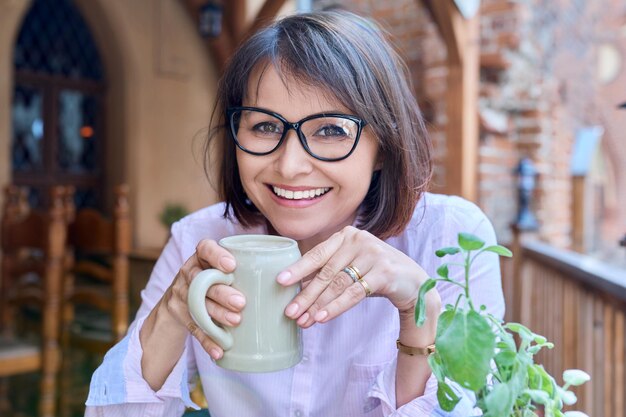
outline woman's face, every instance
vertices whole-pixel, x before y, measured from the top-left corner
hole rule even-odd
[[[357,210],[367,193],[373,172],[377,164],[377,144],[369,129],[365,128],[353,153],[346,159],[334,162],[326,162],[315,159],[305,151],[294,130],[290,130],[282,145],[270,155],[258,156],[249,154],[237,149],[237,159],[241,181],[248,197],[266,218],[279,234],[299,241],[301,250],[306,251],[345,226],[353,223]],[[244,98],[243,105],[262,108],[278,113],[292,123],[310,115],[327,112],[350,114],[355,114],[341,105],[339,101],[326,97],[320,89],[305,85],[289,77],[286,86],[273,66],[269,65],[259,78],[260,71],[253,72],[248,85],[249,97]]]

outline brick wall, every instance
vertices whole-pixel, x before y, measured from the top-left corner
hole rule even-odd
[[[616,103],[626,102],[626,70],[608,85],[599,85],[596,75],[599,43],[610,42],[623,53],[626,68],[626,3],[614,0],[563,1],[543,0],[482,0],[480,14],[481,46],[481,74],[479,90],[480,130],[478,177],[479,184],[478,203],[493,221],[499,240],[506,243],[510,240],[510,224],[516,219],[517,199],[515,168],[521,157],[528,156],[535,162],[538,174],[533,208],[540,224],[539,238],[560,247],[571,245],[572,189],[570,162],[576,130],[581,127],[598,124],[605,127],[604,144],[609,160],[607,173],[614,185],[604,216],[605,239],[612,243],[626,230],[626,133],[626,110],[617,112]],[[410,67],[416,95],[426,115],[435,148],[435,192],[445,186],[445,174],[442,163],[445,159],[446,91],[446,47],[428,13],[419,0],[403,0],[384,2],[369,0],[341,1],[341,7],[372,17],[386,28]],[[317,0],[316,7],[320,8],[335,2]]]
[[[420,1],[412,0],[379,1],[371,0],[346,0],[340,2],[341,8],[375,19],[389,34],[391,41],[410,69],[411,79],[417,99],[425,115],[434,146],[435,174],[433,182],[433,191],[441,190],[445,184],[445,174],[442,163],[445,159],[445,131],[446,117],[445,104],[447,69],[446,63],[447,55],[445,44],[439,34],[436,26]],[[335,1],[323,1],[317,0],[314,6],[319,9],[339,4]]]
[[[572,187],[570,164],[576,130],[588,125],[602,125],[606,130],[604,146],[612,160],[607,175],[617,184],[613,188],[615,203],[603,214],[605,241],[613,247],[618,236],[626,231],[626,213],[623,208],[626,197],[624,187],[626,162],[623,137],[616,133],[626,127],[615,115],[616,98],[608,103],[596,76],[598,43],[610,39],[626,51],[622,27],[626,21],[626,5],[613,1],[594,0],[583,2],[540,0],[509,1],[505,0],[485,0],[481,8],[481,113],[492,112],[507,120],[505,132],[500,132],[502,140],[510,142],[517,150],[518,157],[529,156],[535,161],[538,171],[535,210],[541,226],[539,233],[540,238],[557,246],[566,247],[571,245]],[[507,154],[500,154],[502,159],[493,161],[493,155],[498,152],[498,142],[483,124],[480,154],[480,202],[493,219],[501,236],[506,235],[501,215],[489,202],[494,200],[509,206],[505,199],[509,192],[502,187],[503,179],[485,178],[483,172],[497,170],[497,166],[506,167],[510,162]],[[612,88],[626,93],[626,77],[613,82]]]

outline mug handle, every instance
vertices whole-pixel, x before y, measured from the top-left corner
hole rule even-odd
[[[190,314],[197,325],[225,351],[231,349],[233,345],[233,338],[228,330],[217,325],[208,314],[205,301],[207,292],[211,286],[219,283],[227,285],[231,285],[234,278],[232,274],[227,274],[215,269],[209,269],[199,272],[191,283],[188,290],[188,305]]]

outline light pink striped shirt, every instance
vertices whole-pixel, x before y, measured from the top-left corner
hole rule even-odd
[[[436,396],[436,380],[432,376],[428,382],[425,394],[398,408],[395,399],[396,342],[399,332],[399,318],[395,307],[385,298],[368,298],[341,316],[325,324],[317,324],[303,331],[304,356],[302,362],[292,368],[274,373],[252,374],[224,370],[216,365],[192,337],[188,337],[184,353],[161,389],[155,393],[142,377],[141,366],[142,351],[138,336],[143,321],[168,287],[183,262],[192,255],[199,240],[206,238],[219,239],[225,236],[246,233],[267,233],[262,227],[251,230],[222,218],[224,204],[217,204],[194,213],[174,225],[171,238],[154,268],[147,287],[142,293],[143,302],[126,338],[108,352],[103,363],[93,375],[88,399],[86,416],[180,416],[186,407],[196,407],[189,398],[189,383],[199,374],[212,417],[250,416],[319,417],[442,416],[473,416],[473,398],[467,392],[452,414],[444,413],[438,406]],[[475,205],[460,198],[426,193],[415,211],[412,221],[402,235],[389,239],[387,243],[410,256],[432,276],[442,261],[433,254],[436,249],[447,246],[455,246],[458,232],[474,233],[490,244],[495,244],[495,234],[489,221]],[[498,257],[493,254],[483,254],[474,264],[471,284],[473,301],[477,305],[483,304],[497,317],[503,317],[504,307]],[[436,286],[441,296],[443,305],[456,302],[460,287],[440,284]],[[451,270],[451,278],[462,281],[462,270]]]

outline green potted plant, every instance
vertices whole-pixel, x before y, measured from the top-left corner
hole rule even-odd
[[[439,317],[435,342],[436,350],[427,360],[438,382],[437,396],[441,408],[446,411],[452,411],[460,399],[449,383],[453,382],[475,394],[477,407],[485,417],[525,417],[538,416],[537,412],[542,408],[544,417],[587,417],[584,413],[577,411],[562,411],[564,405],[576,404],[577,398],[569,388],[587,382],[590,378],[585,372],[578,370],[566,370],[563,375],[564,385],[560,386],[542,366],[534,362],[534,355],[544,348],[552,348],[553,344],[519,323],[505,323],[487,312],[484,306],[475,306],[470,296],[470,274],[473,261],[483,253],[490,252],[507,257],[512,257],[511,251],[500,245],[486,246],[484,241],[472,234],[460,233],[458,237],[458,246],[442,248],[435,252],[438,257],[460,254],[464,262],[443,263],[437,270],[438,277],[427,280],[421,288],[415,310],[416,325],[421,326],[425,320],[424,295],[439,282],[445,282],[462,287],[462,292],[454,305],[447,305]],[[465,281],[460,283],[449,278],[449,268],[463,268]]]
[[[169,232],[173,223],[179,220],[189,214],[189,212],[186,207],[181,204],[175,203],[166,204],[159,217],[161,223],[167,230]]]

